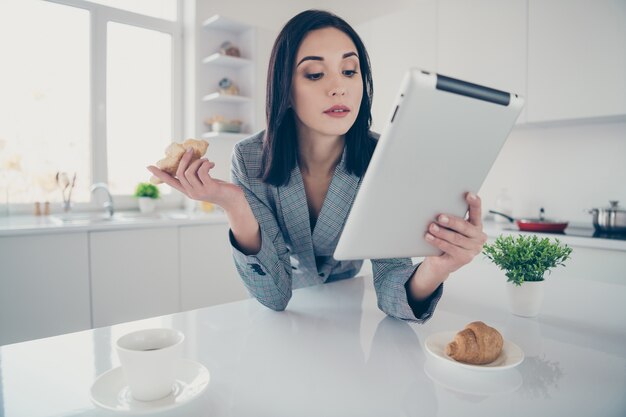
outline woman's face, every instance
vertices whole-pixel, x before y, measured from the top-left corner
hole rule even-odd
[[[295,69],[292,81],[291,103],[296,115],[296,122],[299,126],[324,135],[335,136],[343,135],[350,129],[357,117],[363,93],[363,84],[356,47],[348,35],[336,28],[324,28],[309,32],[304,38],[296,55]]]

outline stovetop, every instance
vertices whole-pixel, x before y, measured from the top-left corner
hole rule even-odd
[[[612,233],[597,231],[593,228],[573,227],[571,226],[566,228],[564,232],[554,233],[542,232],[542,234],[559,235],[580,237],[593,238],[597,238],[615,240],[619,240],[626,241],[626,232],[616,233]],[[518,227],[505,227],[504,230],[519,231]]]

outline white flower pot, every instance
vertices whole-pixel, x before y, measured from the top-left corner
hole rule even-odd
[[[544,296],[544,281],[527,281],[518,286],[509,282],[507,283],[507,287],[509,295],[511,312],[516,315],[524,317],[536,317],[540,312]]]
[[[140,197],[138,198],[139,204],[139,208],[141,213],[152,213],[155,211],[156,205],[156,199],[155,199],[148,197]]]

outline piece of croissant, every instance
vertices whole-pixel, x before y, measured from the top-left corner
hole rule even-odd
[[[156,164],[156,166],[163,171],[175,177],[181,159],[188,148],[192,148],[193,152],[190,162],[192,162],[202,157],[207,152],[208,144],[205,140],[188,139],[181,143],[171,143],[165,150],[166,157],[160,160]],[[153,176],[149,180],[155,184],[163,183],[159,178]]]
[[[456,334],[454,340],[446,346],[446,354],[450,357],[460,362],[479,365],[491,363],[499,357],[502,351],[503,345],[503,339],[500,333],[496,329],[491,327],[480,321],[470,323],[461,331]]]

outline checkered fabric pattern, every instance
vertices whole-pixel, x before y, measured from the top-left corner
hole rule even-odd
[[[360,184],[360,178],[347,172],[345,164],[345,152],[337,166],[322,208],[312,232],[304,186],[299,166],[293,168],[288,185],[277,187],[264,183],[260,178],[263,131],[236,143],[233,153],[231,169],[231,181],[242,188],[260,226],[262,243],[260,251],[254,255],[245,255],[239,249],[233,235],[229,232],[236,267],[248,290],[259,302],[274,310],[284,310],[290,300],[292,289],[354,277],[361,268],[362,261],[337,261],[332,257],[340,235]],[[409,321],[423,322],[430,318],[443,291],[442,285],[426,300],[420,303],[409,303],[405,284],[419,265],[413,265],[410,258],[372,260],[373,273],[379,308],[390,316]]]

